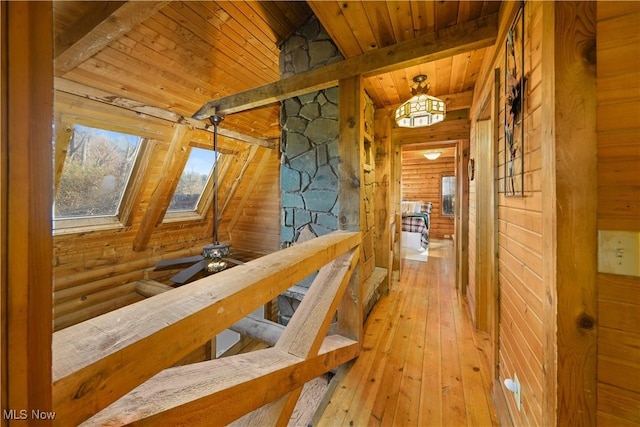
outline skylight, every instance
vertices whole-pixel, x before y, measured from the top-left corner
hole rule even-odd
[[[211,150],[192,147],[186,164],[181,175],[178,185],[173,195],[167,212],[192,212],[196,211],[200,203],[206,185],[212,174],[213,169],[217,159],[221,155]]]
[[[54,203],[54,220],[61,220],[92,217],[117,217],[127,184],[141,145],[142,137],[85,126],[76,125],[73,130]]]

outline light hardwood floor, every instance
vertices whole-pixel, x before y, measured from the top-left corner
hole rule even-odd
[[[334,379],[334,391],[322,412],[315,417],[314,426],[486,426],[499,425],[491,397],[487,353],[489,343],[488,335],[474,331],[470,321],[466,301],[455,290],[455,263],[452,241],[432,241],[427,263],[403,259],[403,270],[399,285],[379,301],[366,322],[362,353],[351,365],[349,369],[341,371]]]

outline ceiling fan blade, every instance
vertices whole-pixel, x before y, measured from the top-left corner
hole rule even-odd
[[[245,263],[244,262],[239,260],[228,258],[221,258],[225,261],[233,263],[237,265],[241,265]]]
[[[183,284],[187,283],[190,279],[206,267],[209,260],[203,259],[198,262],[182,271],[171,278],[170,280],[176,283]]]
[[[154,269],[155,270],[166,268],[174,267],[178,266],[182,264],[190,264],[199,261],[203,259],[203,255],[196,255],[194,256],[181,258],[173,259],[162,260],[157,263]]]

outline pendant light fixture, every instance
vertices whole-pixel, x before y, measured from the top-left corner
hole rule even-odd
[[[411,89],[412,97],[397,108],[395,114],[395,119],[398,126],[403,127],[414,128],[433,125],[444,120],[446,113],[446,103],[440,99],[427,94],[431,86],[426,82],[428,76],[420,74],[414,77],[413,80],[414,84]]]

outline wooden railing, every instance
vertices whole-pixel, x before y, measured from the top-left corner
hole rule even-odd
[[[200,425],[224,425],[236,421],[241,424],[276,425],[288,420],[304,383],[356,357],[359,351],[362,332],[361,278],[358,272],[360,233],[334,232],[272,254],[59,331],[53,335],[53,394],[56,425],[121,425],[125,424]],[[305,297],[287,326],[273,331],[279,337],[272,348],[189,365],[172,367],[177,362],[296,283],[319,270]],[[337,311],[336,335],[326,335]]]

